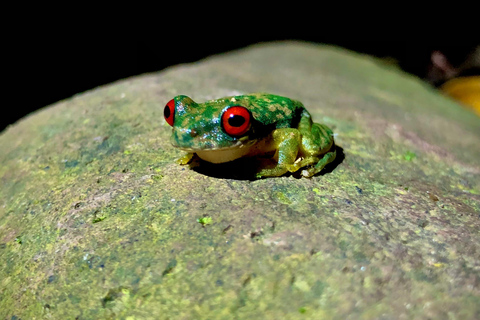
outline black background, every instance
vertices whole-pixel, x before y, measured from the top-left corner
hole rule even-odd
[[[404,70],[424,78],[430,63],[430,55],[433,50],[440,50],[446,53],[453,63],[460,63],[477,42],[471,41],[442,42],[438,41],[422,42],[396,41],[363,41],[343,40],[314,36],[236,36],[234,41],[216,37],[209,38],[199,37],[186,38],[181,41],[164,37],[156,41],[152,39],[117,38],[113,40],[106,34],[104,39],[97,37],[94,42],[88,36],[71,38],[52,38],[39,36],[10,43],[4,49],[8,57],[5,61],[5,66],[11,73],[6,76],[9,80],[5,91],[8,102],[2,106],[3,111],[0,123],[0,131],[23,116],[38,109],[86,90],[124,78],[144,73],[157,71],[176,64],[193,62],[214,54],[230,51],[261,42],[284,40],[296,40],[337,45],[356,51],[382,57],[393,57]]]

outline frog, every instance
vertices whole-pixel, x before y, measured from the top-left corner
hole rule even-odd
[[[205,161],[216,164],[229,162],[242,158],[269,158],[271,161],[256,168],[256,178],[277,177],[290,173],[300,173],[301,176],[309,178],[317,174],[336,158],[336,150],[333,131],[325,125],[313,122],[311,115],[300,101],[273,94],[260,92],[226,97],[198,103],[185,95],[177,95],[164,106],[164,119],[172,127],[171,144],[175,147],[188,153],[177,161],[181,165],[189,164],[195,156]]]

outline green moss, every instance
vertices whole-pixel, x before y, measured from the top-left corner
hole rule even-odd
[[[289,199],[285,194],[281,192],[277,192],[276,195],[279,201],[286,204],[290,204],[292,202]]]
[[[207,217],[202,217],[198,219],[197,220],[198,224],[199,223],[203,226],[211,224],[213,221],[212,217],[206,216]]]
[[[416,156],[416,154],[415,153],[411,151],[408,151],[404,153],[404,159],[407,161],[412,161]]]

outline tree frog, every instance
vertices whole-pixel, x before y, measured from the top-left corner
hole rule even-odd
[[[254,93],[244,95],[232,96],[196,104],[191,98],[181,95],[175,97],[167,103],[164,109],[164,116],[167,123],[173,127],[171,141],[173,146],[189,153],[177,162],[181,164],[186,164],[190,162],[195,153],[200,159],[213,163],[222,163],[232,161],[242,157],[264,157],[270,155],[272,160],[268,166],[258,168],[256,177],[280,176],[288,172],[295,172],[302,168],[301,174],[305,177],[311,177],[321,171],[326,165],[334,160],[336,155],[333,133],[327,126],[312,122],[311,116],[301,102],[286,97],[265,93]]]

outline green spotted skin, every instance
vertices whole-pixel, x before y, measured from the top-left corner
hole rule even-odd
[[[228,162],[240,157],[262,155],[271,152],[276,163],[274,167],[258,168],[257,177],[280,176],[288,172],[294,172],[306,167],[301,173],[306,177],[310,177],[322,170],[324,166],[335,159],[335,148],[332,131],[325,125],[313,123],[310,115],[301,102],[284,97],[265,93],[254,93],[245,95],[232,96],[200,103],[194,102],[191,98],[182,95],[174,97],[175,109],[173,128],[171,139],[172,145],[190,153],[180,160],[181,165],[187,163],[195,153],[202,159],[212,162]],[[248,131],[240,137],[229,136],[222,127],[222,114],[231,106],[241,106],[247,108],[251,116],[251,124]]]

